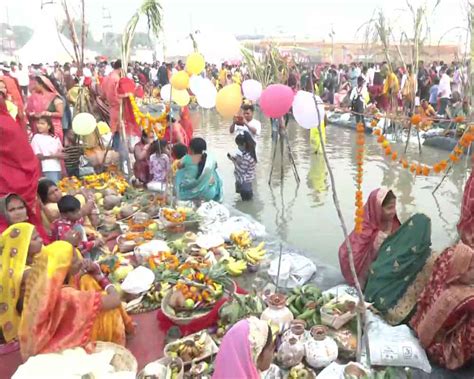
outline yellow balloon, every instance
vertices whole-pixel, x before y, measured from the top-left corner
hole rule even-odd
[[[92,133],[95,129],[97,124],[95,118],[92,114],[84,112],[85,113],[80,113],[75,116],[72,122],[72,128],[75,134],[80,135],[88,135]]]
[[[97,127],[100,135],[104,135],[110,133],[111,131],[111,130],[107,123],[103,121],[101,121],[97,123]]]
[[[183,90],[173,90],[171,96],[173,101],[180,106],[185,106],[189,104],[190,100],[190,96],[187,90],[185,89]]]
[[[191,54],[187,57],[186,64],[186,71],[190,73],[191,74],[198,75],[204,70],[205,66],[205,60],[203,56],[199,53],[196,52]]]
[[[227,118],[231,118],[238,113],[242,103],[242,97],[239,85],[233,84],[227,86],[223,88],[217,93],[216,100],[216,109],[223,117]]]
[[[171,84],[173,88],[174,89],[181,90],[185,90],[189,85],[189,75],[184,71],[177,71],[171,78]]]

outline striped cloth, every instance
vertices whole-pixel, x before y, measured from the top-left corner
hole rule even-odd
[[[72,145],[71,146],[67,146],[63,149],[65,166],[68,168],[75,168],[79,167],[79,164],[80,158],[83,154],[83,146]]]
[[[255,179],[256,173],[256,162],[252,156],[246,151],[245,151],[235,156],[234,161],[235,171],[234,169],[234,174],[237,182],[242,183],[251,183]]]

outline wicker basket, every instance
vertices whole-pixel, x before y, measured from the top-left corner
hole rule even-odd
[[[136,359],[130,351],[124,347],[120,345],[114,343],[108,342],[96,341],[95,352],[99,352],[107,350],[110,350],[114,352],[114,355],[110,364],[114,367],[116,371],[127,371],[132,372],[136,374],[138,369],[138,364]]]
[[[212,311],[212,307],[206,312],[199,313],[188,317],[180,317],[173,315],[170,311],[169,299],[173,291],[171,289],[163,299],[161,305],[161,310],[166,317],[170,320],[176,325],[187,325],[193,321],[202,317],[204,317]],[[221,296],[228,296],[228,294],[232,294],[236,292],[237,286],[235,282],[232,282],[232,286],[230,288],[226,288],[224,294]]]

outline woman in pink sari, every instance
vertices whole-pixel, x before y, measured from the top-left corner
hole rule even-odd
[[[470,176],[466,184],[464,191],[462,206],[461,211],[461,217],[459,222],[457,226],[460,237],[463,242],[468,245],[474,248],[474,155],[472,158],[472,168]]]
[[[35,78],[33,91],[28,99],[26,109],[27,113],[33,133],[37,133],[36,123],[39,117],[45,116],[51,118],[54,128],[55,135],[63,142],[63,135],[62,120],[64,109],[64,103],[52,82],[45,75],[40,75]]]
[[[236,378],[255,379],[261,379],[260,372],[268,370],[272,362],[275,348],[275,344],[269,323],[251,316],[250,318],[239,321],[225,334],[215,361],[215,370],[212,379],[232,379]]]
[[[379,249],[385,239],[396,231],[401,225],[396,213],[396,198],[393,192],[386,188],[382,187],[371,192],[367,201],[364,207],[364,212],[363,229],[361,233],[352,232],[349,236],[349,240],[351,245],[354,258],[355,269],[361,286],[363,289],[367,281],[368,271],[371,264],[376,260]],[[341,271],[345,279],[350,285],[354,285],[354,281],[349,264],[347,243],[345,242],[339,247],[339,260]]]

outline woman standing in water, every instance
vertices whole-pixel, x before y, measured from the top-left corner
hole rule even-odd
[[[470,176],[466,184],[464,191],[462,206],[461,211],[461,217],[459,222],[457,226],[460,237],[463,242],[468,245],[474,246],[474,154],[472,160],[472,167]]]

